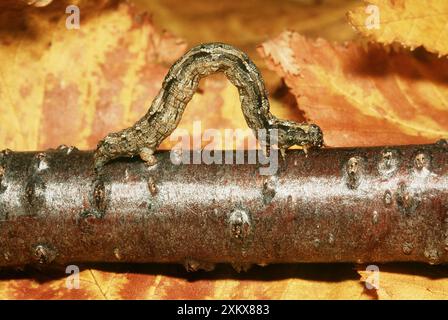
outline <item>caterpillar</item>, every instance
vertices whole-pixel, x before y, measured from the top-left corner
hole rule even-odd
[[[109,134],[98,143],[94,158],[94,165],[97,170],[113,159],[120,157],[132,157],[138,155],[150,165],[155,163],[154,152],[163,140],[171,134],[177,126],[188,103],[196,92],[200,79],[214,73],[223,72],[231,83],[238,89],[243,114],[248,125],[254,132],[256,136],[259,129],[271,130],[277,128],[277,144],[283,156],[288,148],[294,145],[302,146],[306,150],[311,147],[320,148],[323,144],[323,133],[319,126],[312,124],[280,119],[271,114],[269,101],[262,77],[257,67],[245,53],[229,45],[221,43],[208,43],[199,45],[191,49],[171,66],[163,82],[161,89],[153,101],[147,113],[131,127]]]

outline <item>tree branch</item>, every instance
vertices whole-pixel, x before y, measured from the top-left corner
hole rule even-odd
[[[251,264],[310,262],[359,262],[419,261],[433,263],[447,262],[448,232],[448,146],[445,140],[431,145],[313,150],[306,158],[302,151],[289,151],[285,160],[280,159],[277,175],[260,176],[259,165],[172,164],[169,152],[157,152],[158,165],[149,168],[139,159],[119,159],[105,166],[100,177],[95,174],[93,168],[93,152],[66,148],[41,152],[19,152],[3,151],[0,157],[0,266],[15,266],[31,264],[90,262],[137,262],[184,263],[189,270],[211,269],[214,263],[231,263],[239,270],[246,269]]]

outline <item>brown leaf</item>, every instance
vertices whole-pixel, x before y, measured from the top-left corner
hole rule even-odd
[[[26,23],[34,22],[33,27],[18,34],[7,33],[0,46],[0,60],[13,62],[0,65],[2,88],[0,92],[0,120],[4,125],[0,140],[0,147],[27,150],[55,147],[59,144],[74,145],[82,149],[95,147],[98,141],[108,133],[131,125],[147,111],[153,98],[158,92],[170,64],[184,53],[187,44],[168,33],[158,33],[147,15],[137,14],[135,10],[124,4],[117,7],[105,9],[97,17],[95,8],[90,8],[82,19],[80,30],[69,30],[65,28],[65,11],[53,10],[46,12],[27,11]],[[202,120],[202,129],[215,128],[223,132],[224,128],[248,128],[241,112],[238,92],[222,75],[204,79],[201,85],[203,93],[196,94],[189,104],[178,129],[187,129],[192,133],[194,120]],[[279,102],[273,102],[273,111],[280,116],[296,119],[301,116],[297,110],[284,109]],[[161,148],[172,147],[176,142],[166,141]],[[239,137],[239,146],[251,132],[245,134]],[[48,22],[48,16],[57,17],[54,22]],[[30,33],[37,33],[40,37],[32,38]],[[23,75],[18,79],[17,74]]]
[[[275,43],[271,40],[266,41],[263,47],[266,55],[271,57],[275,65],[279,65],[283,70],[283,72],[292,74],[293,75],[299,75],[299,69],[293,52],[289,45],[289,42],[294,33],[290,31],[287,31],[282,33]]]
[[[36,149],[52,147],[62,143],[90,149],[107,133],[129,125],[146,112],[149,102],[158,91],[168,67],[186,49],[186,44],[181,40],[167,33],[158,33],[146,14],[138,14],[131,6],[124,4],[109,7],[99,11],[89,5],[89,10],[79,9],[83,13],[79,30],[66,28],[67,13],[58,6],[51,6],[45,11],[27,10],[23,19],[28,27],[17,32],[5,32],[0,42],[0,74],[0,123],[2,123],[1,146],[16,149]]]
[[[424,46],[428,51],[433,52],[439,55],[448,55],[448,2],[437,0],[412,0],[408,1],[402,0],[368,0],[361,6],[348,13],[349,20],[353,27],[363,35],[383,44],[389,44],[397,42],[406,47],[415,48],[419,46]],[[376,18],[373,16],[377,14]]]
[[[187,40],[189,44],[193,45],[201,43],[218,41],[230,44],[242,50],[252,58],[263,74],[267,88],[273,92],[278,85],[280,80],[276,74],[266,68],[261,57],[256,53],[256,46],[286,29],[294,30],[310,36],[324,36],[329,39],[344,41],[355,37],[356,33],[346,21],[345,12],[357,6],[359,0],[346,0],[318,1],[312,0],[296,1],[261,0],[239,1],[219,1],[219,5],[214,1],[204,1],[192,0],[186,5],[180,0],[134,0],[153,14],[154,20],[157,25],[165,28]]]
[[[296,97],[299,108],[304,111],[307,117],[322,127],[326,143],[331,146],[354,146],[426,143],[448,136],[448,61],[425,53],[413,54],[406,52],[388,52],[381,47],[372,45],[366,48],[350,42],[344,45],[332,44],[322,39],[310,40],[297,33],[287,34],[290,41],[286,48],[283,34],[274,40],[260,46],[259,51],[265,58],[268,64],[282,76]],[[271,56],[267,54],[272,46],[280,46],[276,50],[286,49],[294,52],[295,62],[301,69],[300,77],[276,65]]]
[[[37,7],[43,7],[48,5],[53,1],[51,0],[25,0],[28,5],[31,5]]]
[[[377,273],[373,272],[365,266],[357,266],[356,270],[360,276],[361,285],[364,288],[362,298],[385,299],[447,299],[448,293],[446,289],[448,285],[448,281],[445,270],[441,267],[429,267],[416,264],[400,265],[382,265],[378,266]]]

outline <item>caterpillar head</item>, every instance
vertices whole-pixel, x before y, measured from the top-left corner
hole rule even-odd
[[[323,146],[323,135],[322,131],[319,126],[314,124],[300,123],[288,120],[279,120],[276,124],[274,128],[278,129],[278,144],[279,148],[286,149],[294,145],[306,147],[314,147],[319,148]]]

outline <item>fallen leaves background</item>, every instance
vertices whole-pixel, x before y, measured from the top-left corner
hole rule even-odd
[[[357,44],[352,42],[344,44],[331,43],[323,39],[312,40],[294,32],[286,31],[277,37],[262,44],[259,49],[260,54],[265,57],[268,65],[285,79],[286,84],[295,97],[299,108],[305,113],[305,117],[311,119],[322,127],[328,146],[356,146],[429,143],[448,135],[448,59],[439,59],[433,55],[421,51],[411,54],[407,51],[386,51],[382,46]],[[288,56],[276,54],[290,51]]]
[[[414,48],[422,46],[427,50],[441,56],[448,55],[448,41],[445,40],[448,36],[448,2],[439,0],[427,0],[423,1],[419,0],[369,0],[360,5],[348,13],[348,18],[353,27],[363,35],[383,44],[387,45],[397,43],[405,47]],[[366,16],[366,8],[369,4],[375,6],[380,14],[379,28],[373,28],[369,27],[365,24]]]
[[[108,132],[128,125],[146,110],[147,103],[157,92],[169,65],[184,52],[186,45],[184,41],[167,33],[157,33],[147,14],[139,14],[127,5],[98,5],[94,7],[81,8],[83,15],[82,29],[74,32],[65,28],[65,5],[60,2],[41,9],[27,8],[22,14],[21,21],[16,21],[17,17],[4,10],[2,20],[11,28],[12,23],[18,27],[12,32],[3,31],[0,54],[1,90],[2,111],[0,115],[0,123],[8,125],[2,125],[1,145],[14,149],[29,150],[53,147],[60,142],[85,148],[94,148],[99,138]],[[95,13],[101,11],[100,16]]]
[[[240,47],[252,57],[263,73],[271,98],[273,113],[280,117],[298,120],[310,119],[323,127],[328,145],[343,146],[432,142],[448,134],[448,59],[436,57],[448,46],[442,21],[447,17],[445,8],[436,1],[374,1],[386,21],[379,33],[369,34],[363,30],[364,6],[357,1],[317,1],[307,0],[285,1],[189,1],[188,5],[177,0],[135,1],[138,8],[116,1],[37,1],[40,5],[27,6],[27,1],[9,0],[1,3],[0,25],[0,148],[31,150],[54,147],[62,143],[85,149],[95,147],[97,141],[109,132],[130,125],[143,114],[160,87],[163,78],[171,63],[189,47],[201,42],[223,41]],[[7,299],[208,299],[296,299],[445,298],[448,291],[446,267],[409,264],[380,265],[380,291],[366,290],[360,279],[365,279],[364,266],[355,267],[349,264],[309,265],[278,265],[254,268],[247,273],[237,274],[228,266],[220,266],[212,273],[188,273],[176,265],[82,265],[80,290],[67,290],[64,269],[0,272],[0,298]],[[246,128],[236,89],[222,76],[217,75],[203,80],[200,89],[188,106],[180,126],[191,131],[193,120],[202,120],[202,128]],[[344,17],[348,10],[351,22],[358,30],[381,43],[399,42],[412,47],[425,46],[433,55],[423,50],[411,51],[359,42]],[[77,4],[81,10],[81,30],[65,29],[65,9],[68,4]],[[433,22],[433,29],[420,26],[421,19],[425,24]],[[141,13],[142,9],[150,10],[152,17]],[[162,147],[168,148],[171,142],[165,142]]]

